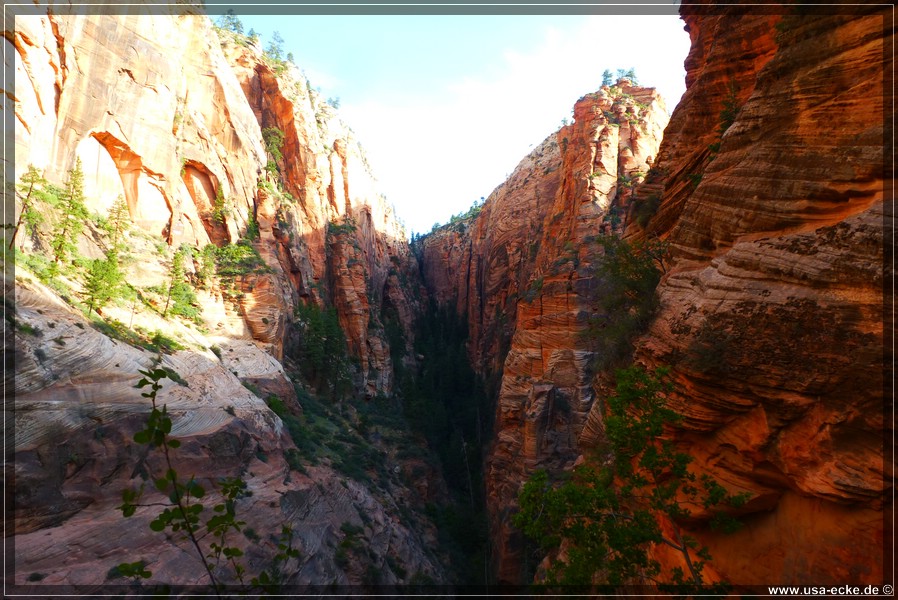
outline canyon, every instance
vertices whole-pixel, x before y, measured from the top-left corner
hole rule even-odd
[[[15,236],[15,280],[4,283],[7,380],[16,402],[7,404],[7,479],[14,492],[8,537],[15,546],[14,584],[24,590],[89,593],[124,582],[110,573],[122,560],[147,560],[151,584],[204,585],[207,572],[176,538],[149,530],[152,509],[121,517],[122,492],[144,473],[165,471],[160,458],[131,442],[150,409],[136,384],[141,370],[163,368],[167,376],[158,398],[172,414],[177,472],[209,482],[241,476],[252,493],[238,502],[246,529],[263,534],[238,538],[250,572],[272,563],[282,526],[288,524],[301,555],[287,564],[291,586],[460,584],[441,530],[455,504],[443,473],[452,466],[425,457],[427,442],[402,421],[408,378],[429,368],[416,342],[429,307],[449,309],[467,328],[466,356],[490,397],[492,415],[476,414],[482,460],[486,585],[526,585],[534,580],[533,548],[512,522],[522,485],[540,469],[559,475],[592,460],[605,444],[606,399],[614,393],[614,366],[669,367],[668,405],[682,418],[668,438],[694,459],[690,468],[749,498],[735,513],[743,527],[728,535],[710,528],[711,512],[696,505],[679,525],[710,550],[709,575],[749,592],[771,584],[866,584],[888,580],[893,528],[891,352],[891,180],[888,164],[892,32],[876,8],[816,13],[787,7],[768,11],[686,4],[679,11],[693,45],[685,62],[687,91],[671,114],[655,90],[624,77],[575,101],[573,122],[546,136],[478,209],[410,243],[394,210],[379,192],[359,139],[293,64],[264,53],[255,39],[214,25],[198,10],[100,17],[53,11],[19,19],[3,34],[14,55],[15,164],[18,177],[33,164],[53,186],[64,186],[80,163],[87,212],[103,217],[123,197],[129,213],[127,283],[141,292],[130,302],[110,303],[94,316],[76,301],[87,294],[75,263],[53,278],[43,273],[58,209],[43,199],[46,224]],[[603,272],[611,238],[661,248],[652,315],[626,344],[613,337],[614,324],[632,316],[613,304]],[[191,248],[185,277],[202,282],[205,248],[246,252],[253,265],[195,287],[202,314],[195,320],[167,318],[164,294],[177,248]],[[345,338],[346,356],[332,376],[307,375],[318,314],[332,314]],[[92,218],[74,244],[84,261],[104,258],[111,245],[100,218]],[[681,566],[681,558],[659,543],[650,552],[666,571]],[[481,484],[466,484],[472,507]],[[27,186],[19,186],[18,218]]]

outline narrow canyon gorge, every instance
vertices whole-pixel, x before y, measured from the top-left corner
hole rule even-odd
[[[577,557],[576,539],[542,545],[520,526],[529,481],[577,481],[578,468],[615,465],[614,400],[622,396],[621,369],[664,374],[666,422],[654,446],[688,457],[688,482],[734,500],[725,512],[739,527],[717,528],[715,505],[684,484],[665,507],[647,511],[657,536],[640,544],[647,562],[620,585],[654,594],[686,572],[693,583],[764,595],[770,585],[891,585],[894,533],[893,305],[892,14],[883,8],[681,4],[679,14],[690,39],[684,97],[671,108],[649,82],[620,76],[573,101],[573,121],[548,134],[483,202],[427,234],[410,236],[383,194],[354,131],[293,62],[264,50],[257,39],[186,4],[101,16],[72,8],[20,5],[4,31],[9,62],[5,105],[15,178],[7,178],[4,299],[7,591],[40,596],[169,590],[383,593],[524,590],[552,579],[556,566]],[[608,553],[589,570],[588,584],[606,584],[616,555]],[[619,472],[601,486],[627,488]],[[564,68],[584,68],[584,57],[572,56]],[[190,522],[191,501],[203,515]]]

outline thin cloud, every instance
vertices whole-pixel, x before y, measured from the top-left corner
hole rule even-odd
[[[561,125],[562,118],[569,118],[573,103],[581,96],[600,87],[603,70],[635,67],[641,83],[659,87],[668,104],[670,111],[682,92],[684,74],[682,64],[688,50],[688,39],[675,18],[586,16],[579,28],[568,32],[551,27],[527,50],[508,48],[502,54],[501,76],[495,77],[472,75],[447,84],[439,93],[412,89],[399,100],[387,103],[374,98],[363,103],[346,103],[341,111],[361,139],[384,193],[394,204],[412,231],[427,231],[434,222],[445,222],[453,214],[466,210],[474,201],[491,193],[532,147]],[[639,39],[666,40],[672,40],[664,51],[635,42]]]

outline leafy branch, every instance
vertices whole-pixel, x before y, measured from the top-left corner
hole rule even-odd
[[[554,485],[545,471],[538,471],[524,487],[519,497],[520,512],[513,518],[513,524],[548,551],[565,550],[552,560],[546,576],[547,583],[588,586],[603,585],[613,590],[628,583],[649,582],[660,584],[661,590],[691,593],[697,590],[725,593],[726,583],[708,584],[702,571],[711,557],[709,551],[680,527],[679,522],[693,515],[687,506],[700,506],[715,512],[711,525],[727,532],[737,529],[740,523],[728,514],[728,507],[740,507],[748,500],[748,493],[732,494],[709,475],[699,476],[688,468],[694,458],[677,450],[665,433],[680,417],[666,405],[664,398],[672,387],[665,379],[668,371],[660,368],[650,374],[640,367],[618,370],[616,393],[608,399],[604,413],[609,461],[587,462],[573,470],[564,481]],[[681,555],[683,566],[674,567],[665,575],[660,564],[651,553],[652,546],[661,544],[671,547]],[[659,519],[663,516],[669,521],[671,534],[665,535]]]
[[[242,549],[228,543],[229,532],[241,532],[246,522],[238,518],[237,504],[240,499],[251,496],[245,481],[239,477],[222,479],[218,483],[218,490],[223,500],[211,508],[213,515],[202,524],[201,515],[205,509],[202,499],[206,496],[205,488],[192,476],[184,482],[173,467],[171,452],[181,446],[179,440],[171,438],[172,422],[165,405],[158,407],[156,399],[164,378],[172,379],[172,373],[162,367],[138,371],[143,376],[135,386],[139,388],[150,387],[142,396],[151,400],[152,409],[143,429],[134,434],[134,442],[162,452],[166,471],[161,477],[151,477],[155,488],[168,496],[168,503],[141,503],[144,487],[124,489],[122,493],[122,504],[118,507],[126,518],[134,515],[138,508],[163,506],[162,510],[149,524],[150,529],[160,533],[165,531],[180,532],[193,548],[201,562],[216,596],[221,598],[222,587],[214,573],[224,563],[229,565],[238,581],[244,585],[246,570],[239,560],[244,554]],[[275,593],[284,582],[285,566],[291,559],[299,559],[300,551],[293,547],[293,530],[285,524],[278,542],[278,550],[270,570],[264,570],[251,579],[251,584],[266,593]],[[116,576],[132,578],[135,582],[150,578],[152,574],[142,561],[118,564],[114,569]],[[202,549],[201,542],[206,536],[211,538],[207,550]]]
[[[161,532],[168,528],[175,532],[182,532],[196,551],[217,597],[221,598],[219,586],[208,560],[199,543],[200,515],[204,507],[201,503],[191,503],[191,499],[198,500],[206,494],[204,488],[192,477],[186,482],[181,482],[172,464],[170,450],[180,447],[180,441],[168,438],[173,425],[164,404],[160,410],[157,405],[157,395],[162,386],[161,380],[169,377],[167,370],[156,368],[138,372],[143,376],[136,385],[139,389],[150,385],[150,391],[141,393],[142,397],[151,399],[152,409],[144,430],[136,432],[133,439],[138,444],[149,445],[150,449],[161,449],[167,469],[163,477],[153,478],[154,484],[158,491],[167,494],[172,507],[164,509],[150,524],[152,531]],[[123,490],[123,502],[119,507],[126,518],[135,514],[144,486],[137,490],[129,489]],[[151,576],[150,570],[142,569],[137,575],[143,578]],[[128,564],[118,565],[120,570]]]

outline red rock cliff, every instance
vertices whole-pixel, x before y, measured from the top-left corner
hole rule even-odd
[[[17,19],[17,29],[6,33],[15,48],[16,163],[22,172],[29,163],[43,170],[49,180],[60,184],[77,157],[83,161],[88,209],[104,214],[120,194],[126,198],[133,221],[149,234],[162,234],[172,246],[234,243],[254,220],[261,234],[256,246],[271,271],[240,282],[239,308],[248,334],[281,359],[286,330],[299,299],[336,305],[352,353],[360,359],[362,383],[369,395],[392,389],[390,357],[379,316],[385,297],[396,307],[409,340],[415,291],[405,291],[395,274],[416,271],[401,226],[383,196],[378,193],[363,152],[347,126],[292,65],[273,63],[256,47],[226,31],[216,33],[205,16],[186,13],[171,17],[139,14],[113,19],[55,15]],[[273,157],[267,152],[264,131],[274,129],[284,134],[275,173],[264,169]],[[218,194],[225,200],[225,218],[215,219],[213,210]],[[342,235],[327,236],[330,224],[347,225]],[[151,39],[140,32],[159,30]]]
[[[671,403],[685,418],[680,438],[683,448],[697,457],[696,467],[715,476],[733,490],[752,493],[743,529],[730,537],[699,531],[699,537],[709,545],[716,569],[733,583],[762,585],[773,582],[836,584],[878,581],[883,577],[884,505],[891,496],[891,462],[883,459],[883,439],[891,439],[891,427],[883,412],[883,304],[884,176],[884,113],[890,106],[884,83],[884,48],[892,47],[881,16],[874,12],[837,16],[789,13],[783,16],[759,16],[718,9],[708,14],[685,6],[681,11],[694,44],[686,62],[688,91],[670,120],[656,167],[662,178],[659,209],[643,229],[633,222],[627,231],[631,236],[658,235],[671,242],[671,267],[658,288],[662,310],[639,346],[635,360],[648,365],[672,364],[676,390]],[[720,137],[720,116],[727,99],[737,107],[732,123]]]
[[[882,580],[891,466],[883,457],[883,439],[891,439],[891,428],[883,414],[883,258],[885,185],[892,177],[883,170],[884,113],[890,107],[883,50],[891,47],[881,15],[753,14],[737,8],[684,7],[681,11],[693,43],[687,62],[687,91],[668,124],[660,150],[639,127],[613,128],[598,115],[607,109],[620,116],[621,105],[603,105],[601,98],[584,98],[575,108],[575,121],[533,153],[489,199],[476,219],[448,226],[425,239],[423,269],[433,295],[469,315],[471,360],[486,373],[501,372],[494,439],[486,471],[496,573],[500,581],[521,581],[522,551],[508,522],[521,484],[535,467],[562,470],[603,436],[599,397],[610,392],[606,376],[594,380],[588,366],[592,358],[579,335],[591,311],[589,265],[599,260],[588,238],[618,229],[631,239],[658,237],[670,243],[667,271],[659,287],[660,311],[647,333],[639,339],[634,360],[648,366],[671,365],[676,388],[670,402],[685,418],[677,439],[700,472],[709,472],[733,492],[751,492],[740,533],[724,537],[692,524],[695,535],[710,547],[715,572],[736,584],[868,582]],[[631,190],[617,174],[635,175],[650,157],[657,158],[645,179]]]
[[[78,157],[82,160],[87,208],[103,217],[118,196],[126,198],[133,227],[122,235],[134,260],[124,266],[129,282],[143,290],[167,281],[172,246],[222,246],[245,238],[257,224],[259,236],[251,242],[268,268],[240,276],[229,293],[220,282],[196,292],[203,309],[201,324],[163,318],[160,311],[104,306],[102,320],[87,320],[72,300],[83,297],[81,275],[67,265],[60,286],[72,295],[66,299],[36,281],[34,269],[21,267],[4,288],[7,365],[15,362],[15,379],[6,381],[16,400],[15,465],[6,473],[14,503],[16,562],[8,583],[98,587],[115,564],[145,556],[155,584],[207,583],[197,555],[186,554],[176,535],[168,539],[149,529],[149,508],[124,521],[118,508],[123,488],[132,485],[146,458],[132,440],[150,410],[135,384],[139,369],[170,368],[179,382],[166,381],[159,397],[173,419],[172,435],[182,443],[175,465],[182,475],[195,474],[210,494],[220,476],[244,477],[253,495],[238,507],[250,527],[265,536],[290,524],[301,552],[289,575],[291,583],[360,583],[369,562],[383,584],[418,576],[443,583],[447,574],[436,554],[436,531],[412,513],[421,496],[402,480],[406,463],[389,447],[362,444],[353,426],[360,418],[350,410],[325,408],[320,423],[373,452],[389,493],[345,474],[335,460],[301,460],[285,424],[261,399],[274,392],[298,415],[293,384],[280,360],[295,305],[300,301],[334,304],[358,364],[359,385],[367,395],[391,391],[392,368],[379,311],[387,306],[410,335],[418,271],[393,212],[378,193],[360,147],[348,129],[291,66],[270,61],[256,47],[214,30],[205,15],[187,13],[89,17],[58,9],[15,19],[15,29],[4,31],[16,67],[15,90],[3,90],[14,103],[17,174],[35,164],[53,184],[61,184]],[[103,233],[91,219],[76,243],[82,256],[103,257]],[[251,571],[271,562],[273,544],[244,537],[233,542],[250,551]],[[342,561],[336,551],[351,524],[366,541],[360,560]],[[176,338],[181,344],[157,355],[134,342],[135,330]],[[40,259],[47,246],[47,227],[17,240],[26,258]],[[283,132],[280,161],[266,147],[265,129]]]
[[[534,150],[487,200],[475,219],[450,225],[425,238],[423,263],[426,283],[438,301],[451,302],[468,316],[470,331],[469,350],[476,368],[486,375],[500,375],[495,430],[485,472],[494,561],[499,582],[521,581],[521,547],[509,521],[521,483],[537,468],[561,469],[577,458],[577,439],[593,401],[591,364],[593,357],[582,334],[593,310],[594,284],[591,267],[599,251],[595,237],[620,227],[635,182],[644,177],[656,155],[667,116],[663,103],[653,89],[638,87],[625,80],[579,99],[574,108],[574,123],[563,127]]]

